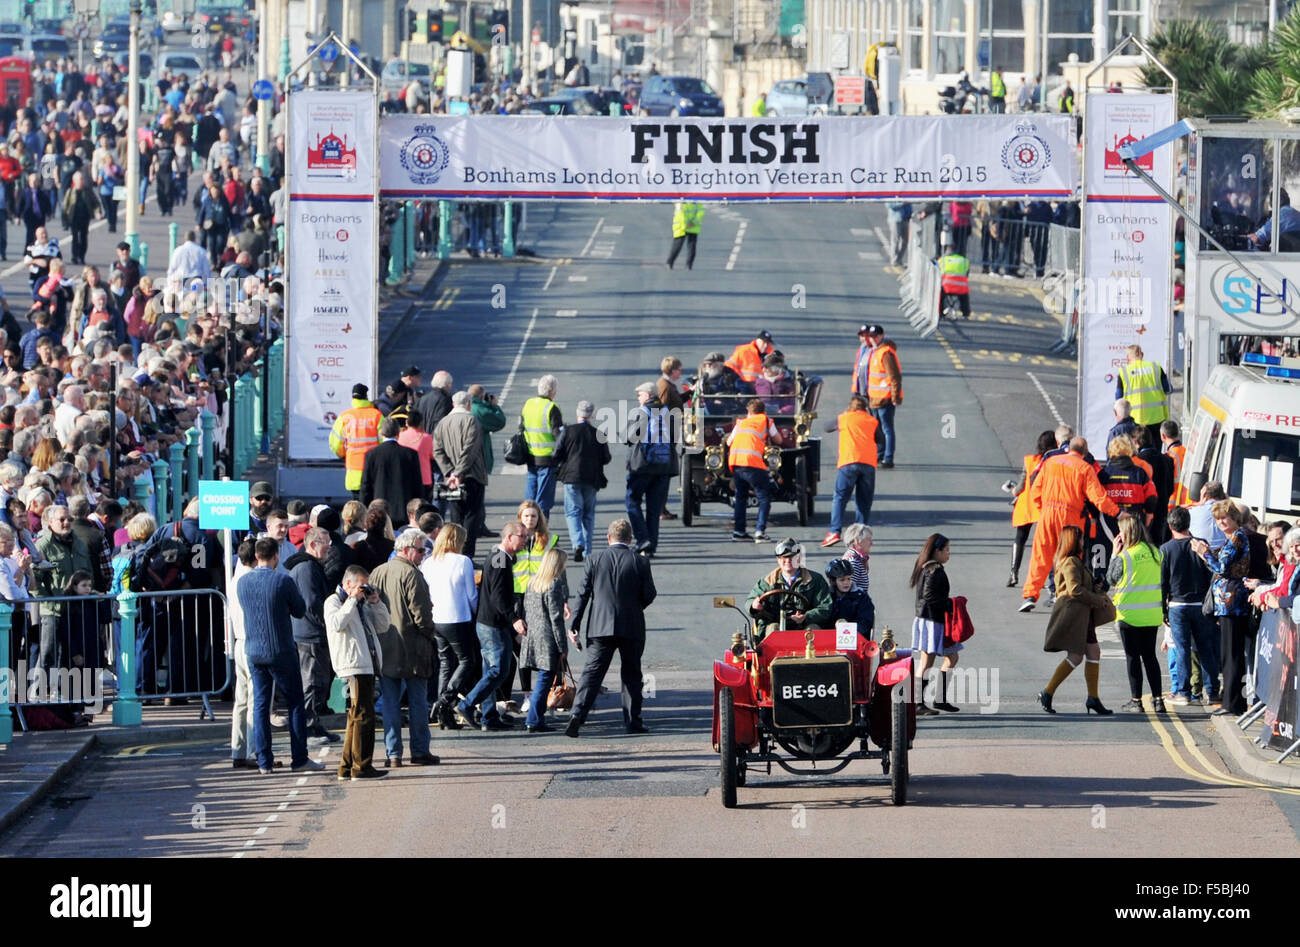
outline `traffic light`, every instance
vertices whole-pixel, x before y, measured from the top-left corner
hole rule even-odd
[[[407,13],[408,21],[408,28],[407,33],[408,39],[413,39],[418,33],[417,12],[413,10],[408,9]]]
[[[508,24],[509,12],[505,9],[495,9],[489,12],[489,36],[494,44],[506,44],[508,40]]]
[[[428,31],[428,41],[431,43],[439,43],[443,42],[443,11],[439,10],[430,10],[428,13],[427,27]]]

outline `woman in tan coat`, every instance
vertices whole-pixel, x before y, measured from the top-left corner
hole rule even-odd
[[[1096,626],[1113,620],[1116,613],[1109,597],[1095,589],[1092,577],[1082,561],[1083,542],[1081,530],[1073,525],[1062,528],[1055,560],[1055,579],[1056,597],[1046,633],[1044,650],[1050,652],[1066,651],[1066,657],[1057,668],[1048,684],[1037,697],[1046,713],[1055,713],[1052,703],[1056,689],[1086,657],[1085,678],[1089,695],[1085,704],[1087,711],[1105,715],[1114,713],[1100,702],[1098,695],[1100,648],[1095,632]]]

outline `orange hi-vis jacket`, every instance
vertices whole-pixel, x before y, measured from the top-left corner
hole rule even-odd
[[[769,419],[762,413],[748,416],[738,421],[733,429],[733,436],[728,457],[728,464],[733,470],[740,467],[749,467],[767,470],[767,464],[764,454],[769,426]]]
[[[371,402],[353,397],[353,408],[339,415],[331,432],[330,445],[335,454],[345,459],[345,490],[354,491],[360,490],[365,454],[380,443],[378,429],[383,415]]]
[[[730,368],[745,382],[751,385],[755,383],[762,371],[763,356],[758,349],[757,340],[738,345],[724,365]]]
[[[837,467],[842,467],[852,464],[866,464],[876,466],[878,459],[876,440],[878,422],[868,411],[858,410],[843,413],[838,417],[837,424],[839,434]]]
[[[901,379],[901,363],[893,346],[884,342],[873,349],[869,357],[868,366],[868,400],[872,408],[891,403],[901,404],[903,395]],[[897,391],[895,392],[886,363],[887,356],[892,356],[898,373]]]
[[[1166,452],[1168,456],[1172,458],[1174,465],[1174,479],[1175,485],[1169,501],[1170,510],[1176,506],[1189,506],[1191,502],[1187,487],[1181,483],[1181,473],[1185,459],[1186,447],[1179,442],[1172,443]]]
[[[1061,525],[1084,526],[1084,503],[1089,501],[1106,515],[1116,516],[1121,512],[1099,481],[1096,471],[1079,455],[1068,452],[1050,458],[1044,462],[1033,485],[1030,501],[1039,505],[1043,522],[1050,519]]]
[[[1030,454],[1023,457],[1024,471],[1023,488],[1016,498],[1013,513],[1012,526],[1017,527],[1037,522],[1041,514],[1041,508],[1033,502],[1031,491],[1032,487],[1031,480],[1033,473],[1042,461],[1042,456],[1037,454]]]

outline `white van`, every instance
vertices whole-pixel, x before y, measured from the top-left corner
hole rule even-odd
[[[1278,358],[1253,357],[1263,363],[1251,367],[1218,365],[1212,372],[1202,392],[1192,424],[1182,428],[1186,454],[1180,478],[1193,502],[1198,501],[1203,483],[1213,480],[1221,482],[1230,498],[1242,500],[1243,460],[1259,457],[1293,464],[1290,506],[1268,509],[1268,519],[1296,520],[1300,515],[1300,369],[1282,367]]]

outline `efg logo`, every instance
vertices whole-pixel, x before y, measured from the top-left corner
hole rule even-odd
[[[437,136],[435,125],[424,123],[414,127],[413,133],[402,146],[399,155],[399,161],[413,183],[424,185],[436,183],[449,165],[450,157],[449,149],[445,142]]]

